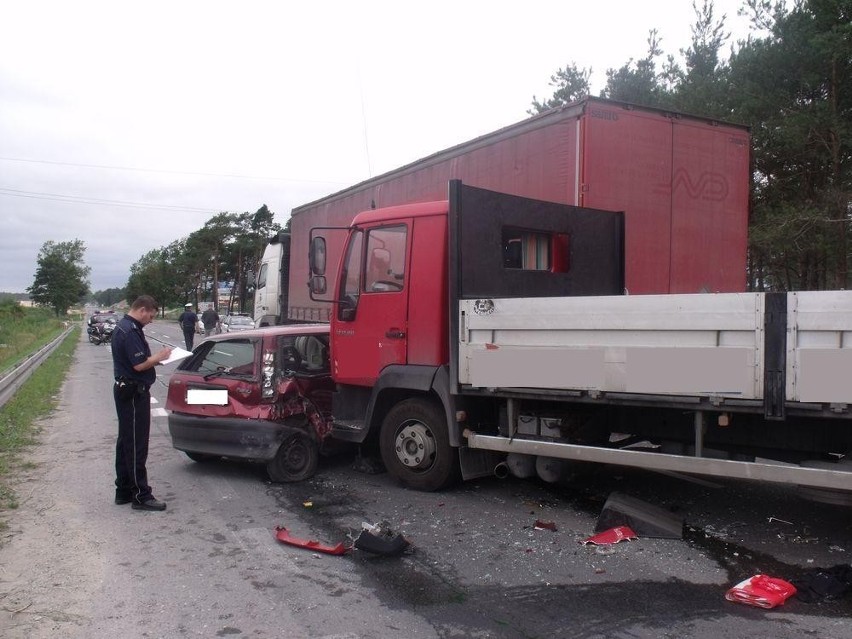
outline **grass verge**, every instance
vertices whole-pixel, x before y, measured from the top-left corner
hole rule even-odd
[[[0,372],[5,371],[52,340],[63,331],[65,321],[79,321],[81,316],[69,316],[63,320],[58,319],[48,308],[24,308],[9,300],[2,300],[0,304]]]
[[[57,394],[73,361],[73,355],[79,340],[79,328],[74,328],[54,352],[45,360],[5,406],[0,409],[0,511],[17,508],[18,504],[17,497],[10,485],[10,480],[16,469],[23,468],[19,455],[24,448],[35,443],[39,430],[36,421],[48,415],[55,409],[58,399]],[[5,525],[0,521],[0,530]]]

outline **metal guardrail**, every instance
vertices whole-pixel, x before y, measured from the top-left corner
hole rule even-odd
[[[52,341],[16,364],[10,369],[2,372],[3,376],[0,380],[0,407],[4,406],[15,393],[27,380],[44,360],[57,348],[73,329],[73,323],[68,328]]]

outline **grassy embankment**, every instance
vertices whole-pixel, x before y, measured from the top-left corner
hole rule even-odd
[[[16,495],[9,486],[9,477],[20,465],[19,453],[25,447],[34,443],[37,432],[36,421],[49,413],[56,407],[56,395],[71,364],[80,328],[75,328],[62,344],[38,369],[7,404],[0,409],[0,511],[15,508],[18,504]],[[5,372],[25,357],[51,341],[64,330],[63,323],[48,310],[23,308],[11,302],[2,302],[0,306],[0,372]]]

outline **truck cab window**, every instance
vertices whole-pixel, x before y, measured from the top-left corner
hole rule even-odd
[[[259,289],[264,288],[266,284],[267,273],[268,269],[268,263],[263,263],[258,274],[256,284],[256,288]]]
[[[342,321],[352,321],[355,317],[358,301],[361,291],[361,275],[363,232],[357,231],[351,235],[344,263],[344,269],[341,274],[340,297],[338,307],[338,319]]]
[[[371,230],[368,235],[366,259],[365,292],[372,293],[384,293],[401,291],[404,287],[405,264],[407,233],[407,227],[403,225],[384,227]]]

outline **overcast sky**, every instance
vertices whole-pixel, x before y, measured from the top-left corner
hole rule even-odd
[[[266,203],[283,225],[292,208],[445,148],[526,118],[533,97],[550,97],[549,76],[570,62],[593,69],[594,93],[604,85],[606,70],[646,54],[648,30],[657,27],[667,54],[688,46],[694,15],[691,0],[579,2],[569,1],[431,0],[427,2],[325,1],[291,3],[282,0],[99,2],[83,0],[0,0],[0,292],[21,292],[33,282],[39,248],[47,241],[83,240],[93,291],[126,284],[130,266],[147,252],[190,234],[216,213],[254,211]],[[736,14],[742,0],[715,0],[717,16],[725,12],[735,37],[745,37],[748,28]]]

